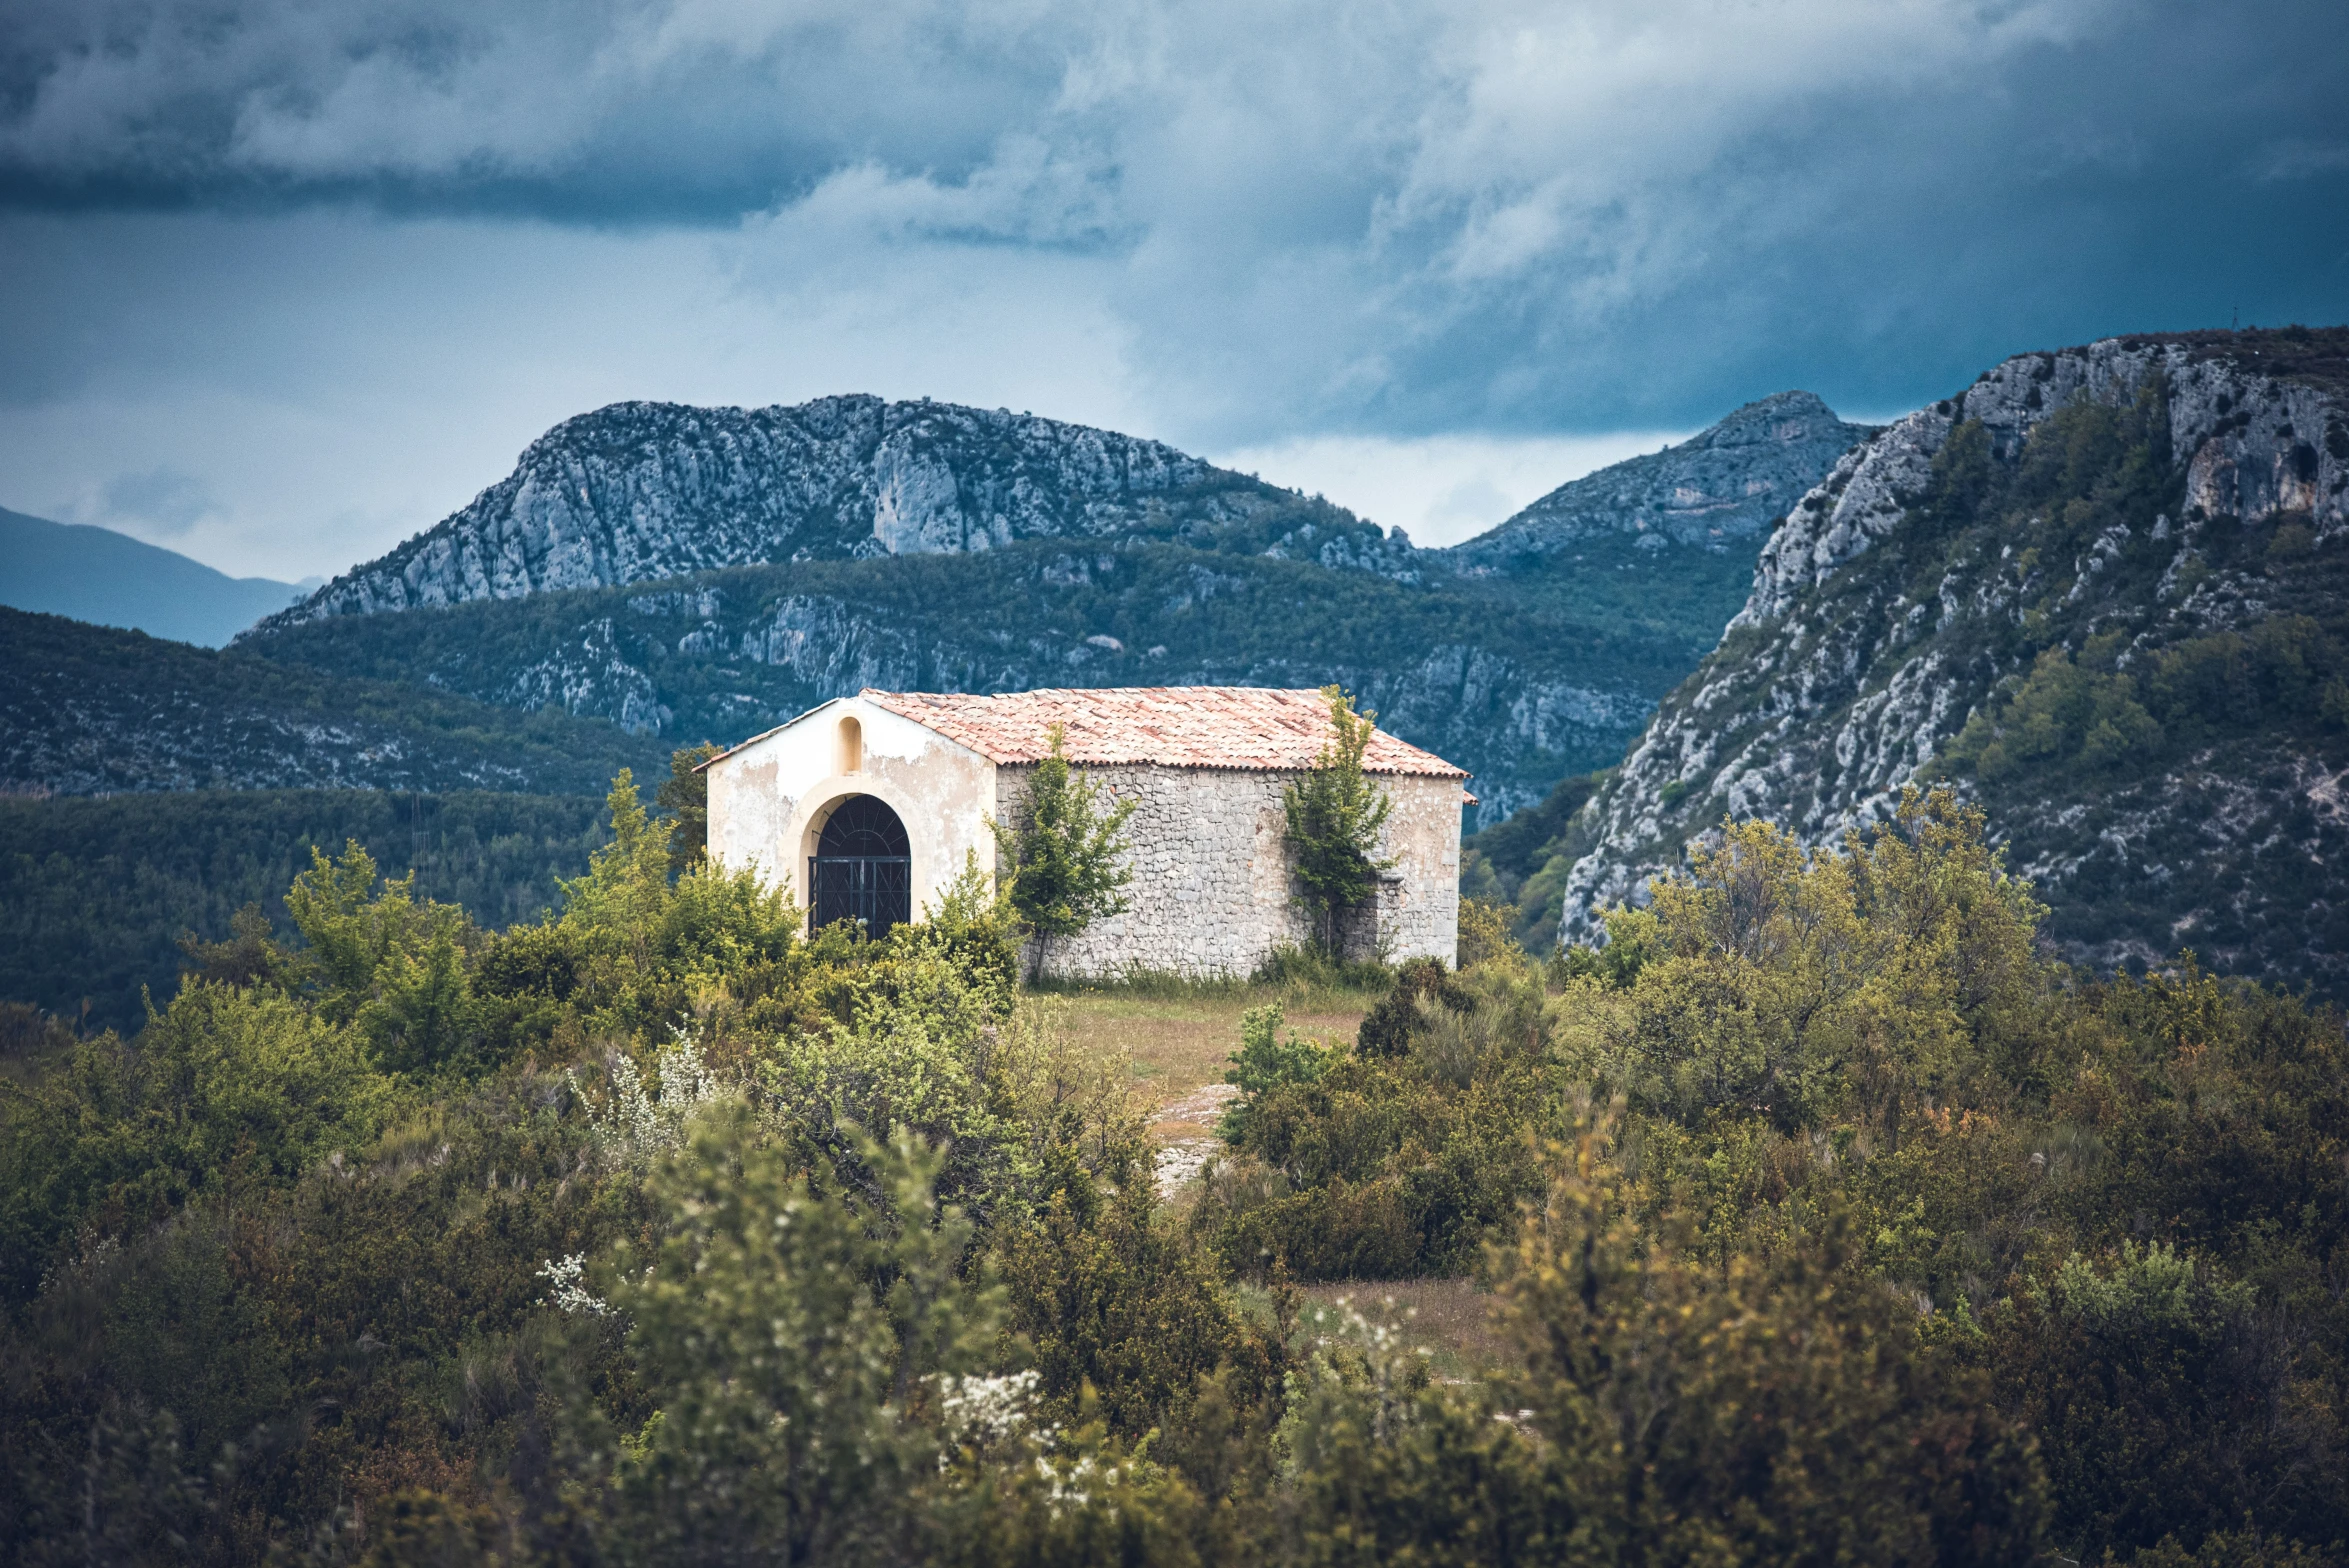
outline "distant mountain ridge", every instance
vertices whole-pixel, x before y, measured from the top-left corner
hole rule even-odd
[[[1674,544],[1724,550],[1767,530],[1847,450],[1876,431],[1842,421],[1814,393],[1789,391],[1745,405],[1687,442],[1616,464],[1560,486],[1492,529],[1447,551],[1453,561],[1494,569],[1528,558],[1554,554],[1597,535],[1630,533],[1655,549]]]
[[[1905,783],[1948,779],[1983,803],[2012,860],[2056,907],[2050,932],[2075,958],[2100,964],[2161,962],[2185,946],[2225,969],[2349,994],[2349,347],[2349,329],[2137,335],[2013,358],[1852,449],[1779,526],[1761,552],[1747,604],[1702,666],[1668,696],[1615,777],[1605,780],[1566,836],[1562,939],[1591,939],[1604,906],[1638,897],[1725,816],[1770,818],[1814,844],[1885,816]]]
[[[272,629],[324,618],[663,580],[731,566],[981,551],[1039,538],[1085,541],[1148,537],[1411,579],[1422,569],[1492,571],[1602,530],[1715,547],[1758,533],[1868,429],[1843,423],[1813,394],[1791,391],[1746,406],[1690,441],[1567,484],[1477,539],[1445,551],[1423,551],[1345,510],[1138,437],[1007,411],[849,395],[753,410],[623,402],[566,420],[529,445],[512,473],[446,520],[270,619]]]
[[[1037,537],[1087,539],[1219,529],[1296,498],[1289,492],[1215,467],[1161,443],[1027,415],[857,395],[752,410],[622,402],[562,422],[526,448],[512,473],[441,524],[332,582],[270,624],[677,578],[708,569],[786,561],[982,551]]]
[[[0,609],[0,795],[99,795],[156,791],[280,789],[481,790],[598,795],[620,767],[657,768],[665,751],[597,720],[484,705],[453,694],[361,681],[57,617]]]
[[[1404,735],[1474,769],[1486,821],[1542,796],[1560,775],[1614,761],[1664,690],[1699,658],[1744,596],[1764,512],[1803,493],[1861,433],[1800,392],[1753,404],[1692,441],[1577,482],[1496,531],[1501,550],[1424,550],[1337,505],[1225,470],[1158,443],[1009,412],[851,397],[756,411],[623,403],[562,423],[530,446],[513,472],[454,516],[253,629],[239,648],[366,678],[415,681],[497,703],[605,716],[637,733],[736,738],[861,684],[995,691],[1050,684],[1347,683]],[[1594,488],[1656,501],[1554,550],[1555,520]]]
[[[301,596],[296,585],[261,578],[233,578],[175,552],[102,527],[54,522],[0,508],[0,606],[146,632],[152,636],[217,648],[260,618],[281,609]]]

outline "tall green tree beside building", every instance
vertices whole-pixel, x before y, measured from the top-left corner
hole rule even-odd
[[[655,795],[655,808],[674,822],[668,847],[672,870],[681,874],[703,863],[707,856],[707,775],[701,768],[723,749],[708,742],[672,752],[670,777],[660,782]]]
[[[1283,789],[1286,835],[1293,873],[1303,890],[1299,900],[1313,916],[1315,939],[1331,957],[1343,957],[1345,919],[1375,894],[1379,872],[1395,865],[1394,859],[1377,857],[1380,836],[1391,809],[1391,797],[1364,772],[1363,759],[1375,730],[1376,712],[1357,713],[1340,686],[1323,687],[1335,733],[1306,775]]]
[[[1001,855],[1011,868],[1007,899],[1034,939],[1031,975],[1041,977],[1048,940],[1076,934],[1096,920],[1129,908],[1123,892],[1132,876],[1123,859],[1129,846],[1124,830],[1139,801],[1118,800],[1103,787],[1071,767],[1065,756],[1065,728],[1055,724],[1048,733],[1049,749],[1032,774],[1024,812],[1010,827],[990,821]]]

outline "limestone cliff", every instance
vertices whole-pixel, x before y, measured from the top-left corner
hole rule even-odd
[[[1814,844],[1881,817],[1906,782],[1945,776],[1984,802],[2012,860],[2058,909],[2050,933],[2078,958],[2104,963],[2157,961],[2186,945],[2228,968],[2333,986],[2349,976],[2349,597],[2349,330],[2128,337],[2008,360],[1959,394],[1909,415],[1846,454],[1763,547],[1748,601],[1713,654],[1673,692],[1575,826],[1587,850],[1568,873],[1561,939],[1590,940],[1601,907],[1633,898],[1725,816],[1772,818]]]
[[[529,445],[511,473],[458,513],[263,624],[280,627],[328,617],[674,578],[710,568],[778,561],[980,551],[1035,537],[1089,538],[1126,533],[1145,524],[1228,523],[1279,492],[1153,441],[1001,410],[840,395],[792,407],[704,408],[643,402],[617,404],[563,422]]]

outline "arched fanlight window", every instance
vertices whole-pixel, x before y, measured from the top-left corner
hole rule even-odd
[[[874,938],[910,919],[910,842],[901,818],[884,802],[872,796],[856,795],[843,800],[828,817],[818,839],[817,853],[809,858],[810,929],[818,929],[841,920],[855,920]]]

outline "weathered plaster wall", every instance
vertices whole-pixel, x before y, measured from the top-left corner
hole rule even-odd
[[[913,908],[916,916],[963,870],[966,854],[976,852],[982,869],[992,869],[994,847],[985,819],[996,810],[996,768],[990,761],[920,725],[854,697],[825,704],[709,767],[709,840],[712,859],[729,867],[754,866],[768,883],[786,885],[804,904],[803,869],[826,817],[840,802],[858,793],[877,796],[897,812],[909,833]],[[861,728],[861,759],[855,772],[842,772],[840,721],[853,717]]]
[[[1068,978],[1099,976],[1136,968],[1199,975],[1246,975],[1255,971],[1277,945],[1307,941],[1310,923],[1295,905],[1283,835],[1282,787],[1292,776],[1281,772],[1132,766],[1084,770],[1117,797],[1140,802],[1127,827],[1133,880],[1126,889],[1129,911],[1103,919],[1075,937],[1054,939],[1047,947],[1046,972]],[[1393,800],[1384,849],[1399,861],[1380,892],[1375,937],[1366,922],[1353,944],[1363,956],[1380,946],[1392,960],[1416,956],[1455,957],[1462,790],[1457,779],[1383,778]],[[1022,814],[1029,767],[1005,767],[998,784],[1010,821]]]

